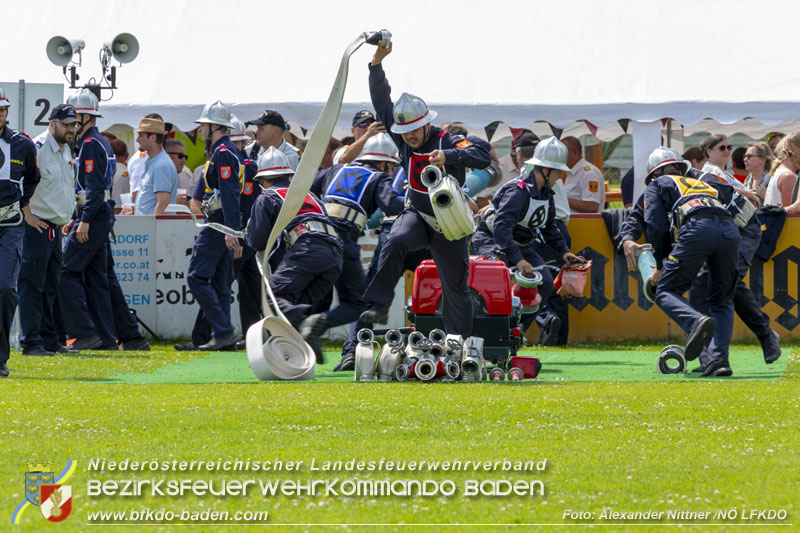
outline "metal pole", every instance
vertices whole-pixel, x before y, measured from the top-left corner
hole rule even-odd
[[[20,79],[19,82],[19,86],[18,93],[19,91],[18,101],[19,99],[18,108],[18,122],[19,122],[17,127],[18,131],[24,131],[25,109],[25,80]]]
[[[667,123],[667,141],[666,146],[671,149],[671,142],[672,128],[671,124],[672,120],[668,118]]]

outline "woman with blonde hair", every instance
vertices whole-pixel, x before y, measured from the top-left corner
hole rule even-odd
[[[797,172],[800,168],[800,132],[795,132],[781,139],[776,148],[776,156],[771,167],[772,177],[769,182],[765,196],[765,205],[772,205],[789,206],[792,202],[792,194],[797,178]]]
[[[753,191],[758,197],[763,205],[768,184],[770,180],[771,176],[769,172],[771,168],[773,157],[772,152],[767,143],[763,142],[750,142],[747,147],[744,157],[744,164],[749,173],[744,182],[744,187],[749,190]]]

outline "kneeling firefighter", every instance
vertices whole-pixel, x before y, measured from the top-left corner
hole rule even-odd
[[[315,315],[325,311],[322,307],[330,302],[328,297],[342,269],[342,243],[326,212],[323,202],[313,193],[309,192],[295,217],[290,221],[277,245],[270,263],[275,266],[269,278],[270,285],[281,311],[289,322],[310,342],[319,363],[323,362],[318,337],[310,338],[310,329],[317,319]],[[264,191],[255,202],[244,236],[245,243],[254,250],[272,254],[273,250],[265,250],[273,225],[282,207],[290,185],[290,178],[294,173],[285,154],[271,146],[260,156],[256,178],[261,181]],[[282,254],[281,246],[286,249]]]
[[[552,186],[569,168],[566,163],[568,148],[556,138],[552,137],[537,144],[532,158],[528,160],[521,176],[504,184],[497,192],[482,216],[481,222],[472,240],[473,253],[502,260],[510,267],[516,267],[524,276],[534,276],[536,267],[540,267],[546,263],[532,246],[536,233],[540,232],[547,244],[559,252],[567,264],[580,260],[570,252],[562,235],[555,223],[556,213]],[[547,268],[538,269],[542,277],[539,293],[546,302],[554,292],[553,277]],[[549,338],[558,334],[558,325],[547,323],[543,341],[554,342]],[[535,313],[523,315],[522,326],[527,329],[535,317]]]

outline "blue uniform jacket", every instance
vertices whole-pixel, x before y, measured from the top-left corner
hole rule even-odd
[[[325,202],[339,203],[351,208],[355,208],[368,216],[379,209],[386,215],[391,216],[399,214],[404,208],[404,201],[393,188],[392,177],[388,174],[379,171],[369,164],[355,163],[340,165],[336,165],[323,170],[318,173],[311,188],[311,192],[317,195]],[[331,223],[339,230],[353,234],[357,237],[361,232],[353,222],[330,216]]]
[[[246,227],[251,215],[252,207],[258,197],[261,193],[261,187],[254,179],[258,169],[257,163],[253,159],[245,158],[242,163],[244,167],[243,184],[240,199],[240,210],[242,223],[242,227]],[[244,157],[243,151],[241,156]]]
[[[40,175],[37,164],[35,144],[26,134],[12,130],[6,125],[3,131],[1,138],[9,144],[10,161],[0,160],[0,169],[5,165],[10,165],[10,181],[0,180],[0,207],[10,205],[19,200],[21,207],[27,206],[40,180]],[[0,158],[5,159],[5,155],[0,151]]]
[[[257,198],[252,210],[250,219],[244,235],[244,241],[250,247],[261,252],[265,248],[274,224],[283,205],[286,192],[290,185],[290,180],[286,178],[280,178],[271,182],[270,186]],[[322,202],[317,196],[309,192],[297,215],[291,220],[287,227],[290,229],[303,222],[314,220],[326,223],[330,222]],[[339,239],[326,234],[319,234],[324,238],[339,245]]]
[[[552,190],[548,187],[540,189],[536,187],[532,171],[526,171],[521,177],[505,183],[497,192],[491,202],[495,209],[493,238],[498,249],[514,264],[524,259],[517,242],[529,244],[533,239],[538,228],[547,243],[562,255],[569,252],[568,248],[562,234],[554,222],[556,214]],[[547,214],[533,227],[524,227],[518,224],[525,216],[528,211],[531,199],[547,201]],[[490,232],[485,221],[481,220],[478,230]]]
[[[637,241],[645,232],[644,205],[644,200],[645,196],[643,192],[638,198],[631,212],[624,220],[621,228],[620,239],[620,243],[626,240]],[[716,181],[713,175],[691,168],[687,176],[703,181],[707,180]],[[756,217],[752,217],[750,224],[757,223]]]
[[[657,267],[661,269],[663,260],[672,250],[672,237],[671,233],[672,223],[671,215],[676,208],[695,199],[713,196],[724,206],[730,205],[733,199],[734,191],[733,187],[715,176],[704,172],[699,179],[679,176],[662,176],[651,181],[644,194],[644,216],[647,240],[653,246]],[[698,214],[719,215],[729,219],[731,214],[727,207],[711,207],[701,205],[693,208],[688,212],[689,216]]]
[[[644,194],[640,195],[630,213],[623,222],[620,234],[620,242],[627,240],[637,241],[641,237],[644,232],[645,225],[644,216]]]
[[[241,186],[240,177],[240,152],[230,140],[228,136],[222,136],[212,147],[212,156],[208,163],[204,177],[207,187],[212,190],[219,189],[222,205],[222,209],[211,212],[208,219],[215,222],[222,221],[226,226],[237,230],[241,228],[240,197]]]
[[[369,84],[371,99],[378,118],[384,125],[398,147],[409,184],[408,193],[411,205],[425,214],[434,215],[426,189],[419,181],[420,172],[427,164],[427,157],[433,150],[442,149],[445,155],[445,169],[447,174],[452,175],[462,187],[465,181],[466,168],[483,169],[490,165],[491,161],[489,150],[483,145],[473,143],[461,136],[451,134],[437,127],[431,125],[428,137],[418,149],[413,149],[404,142],[400,134],[393,133],[389,130],[394,123],[393,114],[393,104],[391,98],[391,88],[386,78],[382,65],[370,65]]]
[[[86,202],[83,206],[78,208],[79,221],[89,223],[99,216],[106,217],[112,215],[112,208],[105,199],[106,190],[110,190],[113,185],[113,176],[116,171],[116,159],[108,142],[100,133],[96,127],[90,127],[76,144],[75,149],[78,159],[78,173],[76,185],[77,192],[86,192]]]

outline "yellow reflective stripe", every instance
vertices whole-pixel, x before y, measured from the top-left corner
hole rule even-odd
[[[669,176],[677,186],[682,196],[686,196],[692,194],[704,194],[712,196],[716,198],[718,194],[717,190],[710,186],[706,183],[696,179],[680,176]]]

